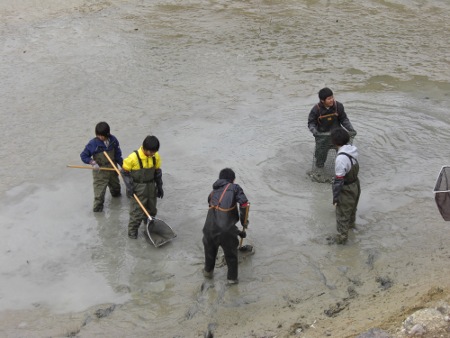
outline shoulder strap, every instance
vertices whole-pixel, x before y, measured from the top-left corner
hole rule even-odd
[[[232,183],[228,183],[226,187],[224,189],[218,201],[218,203],[216,206],[212,205],[210,205],[209,209],[213,209],[224,212],[228,212],[236,208],[237,206],[237,204],[235,204],[230,208],[225,209],[220,207],[221,200],[223,199],[225,193],[228,189],[228,188],[231,184]],[[212,192],[211,195],[212,197]]]
[[[319,103],[316,105],[318,110],[318,114],[319,114],[318,118],[319,124],[321,119],[330,117],[331,116],[336,116],[338,117],[339,115],[337,107],[337,101],[335,101],[336,106],[335,107],[335,111],[331,113],[323,115],[321,115],[320,111],[320,107]]]
[[[218,206],[220,206],[221,200],[222,200],[224,195],[228,188],[231,184],[232,183],[228,183],[224,190],[223,191],[218,201]]]
[[[139,156],[138,150],[136,150],[134,151],[137,157],[140,167],[140,169],[143,169],[143,165],[141,160]]]
[[[341,152],[337,154],[337,156],[342,155],[346,155],[350,160],[352,167],[353,165],[353,161],[351,160],[353,160],[357,163],[358,163],[357,159],[347,153],[343,152]]]
[[[229,209],[224,209],[220,208],[220,204],[224,196],[224,195],[228,189],[228,188],[231,184],[232,183],[228,183],[224,189],[217,203],[217,205],[214,205],[210,204],[210,208],[218,209],[224,211],[226,211],[234,209],[234,207]],[[212,191],[210,195],[211,200],[212,199],[213,193],[215,191]]]

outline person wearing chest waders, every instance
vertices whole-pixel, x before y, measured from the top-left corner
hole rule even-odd
[[[106,189],[108,186],[112,197],[117,197],[121,196],[121,188],[118,174],[114,171],[100,170],[101,167],[112,168],[112,166],[104,154],[105,151],[115,163],[122,166],[123,160],[119,142],[116,137],[110,134],[110,128],[107,122],[99,122],[95,128],[95,133],[96,137],[90,140],[80,155],[81,159],[84,163],[92,165],[93,169],[93,179],[94,197],[93,212],[102,212],[104,204]]]
[[[239,243],[238,236],[245,239],[246,235],[245,228],[246,230],[249,224],[248,216],[250,204],[243,190],[239,185],[234,183],[235,179],[235,174],[233,170],[229,168],[225,168],[220,171],[219,178],[213,185],[213,190],[208,197],[209,208],[203,230],[203,241],[205,256],[205,264],[203,273],[206,278],[212,278],[219,247],[223,248],[226,263],[228,268],[227,277],[229,285],[238,283],[238,249]],[[239,219],[244,230],[240,231],[236,225]]]
[[[131,197],[135,194],[152,218],[157,215],[157,198],[164,198],[161,164],[161,158],[158,152],[160,147],[159,139],[154,136],[147,136],[144,140],[142,146],[136,150],[123,160],[122,174],[127,190],[127,196]],[[134,197],[130,201],[130,205],[128,231],[128,237],[132,239],[137,239],[138,235],[138,230],[142,221],[146,222],[148,218]]]
[[[358,151],[356,147],[348,144],[350,137],[347,131],[341,128],[331,131],[331,137],[333,144],[338,148],[335,163],[335,175],[332,187],[333,197],[333,203],[336,207],[336,218],[338,235],[334,237],[328,238],[330,243],[344,244],[347,242],[349,229],[354,228],[356,215],[357,207],[361,192],[360,184],[358,176],[359,170],[358,155]]]
[[[352,137],[356,136],[356,132],[346,114],[343,104],[335,100],[331,89],[325,87],[320,90],[318,94],[320,102],[313,107],[310,112],[308,118],[308,127],[315,138],[315,166],[318,168],[323,168],[327,158],[328,150],[334,148],[329,133],[334,129],[342,126],[349,132]]]

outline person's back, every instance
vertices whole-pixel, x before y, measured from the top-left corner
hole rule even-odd
[[[338,235],[335,239],[338,244],[345,244],[348,238],[348,230],[355,227],[356,212],[361,190],[358,176],[359,172],[358,153],[358,149],[353,145],[348,144],[350,138],[348,132],[341,128],[332,131],[331,136],[333,144],[338,148],[335,164],[335,175],[332,188],[333,192],[333,203],[336,207],[336,218]]]
[[[208,197],[208,200],[210,211],[215,213],[216,220],[213,224],[222,231],[227,231],[239,221],[239,214],[238,212],[237,203],[242,204],[246,202],[246,198],[242,189],[239,185],[232,183],[225,179],[218,179],[213,185],[213,190]]]
[[[235,224],[240,220],[245,230],[248,225],[248,218],[249,202],[242,189],[239,185],[234,183],[235,175],[231,169],[225,168],[220,173],[219,178],[213,185],[213,191],[209,194],[208,199],[209,208],[203,230],[203,241],[205,253],[205,264],[204,273],[206,277],[212,277],[219,246],[223,249],[228,269],[227,279],[231,282],[237,282],[238,276],[238,247],[239,243],[238,236],[245,237],[245,231],[240,231]]]

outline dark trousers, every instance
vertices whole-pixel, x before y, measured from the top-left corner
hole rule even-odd
[[[237,280],[238,276],[238,248],[239,242],[237,236],[233,235],[229,233],[223,233],[212,236],[204,234],[203,239],[204,248],[205,256],[205,271],[210,272],[214,270],[217,255],[219,247],[223,248],[226,263],[228,268],[227,277],[228,280]]]
[[[105,200],[105,195],[107,187],[108,187],[113,197],[118,197],[121,193],[121,188],[120,183],[117,172],[107,171],[93,171],[93,177],[94,199],[94,203],[93,208],[102,208]]]

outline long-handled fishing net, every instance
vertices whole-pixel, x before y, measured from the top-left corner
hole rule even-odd
[[[450,221],[450,166],[443,166],[439,174],[433,191],[435,195],[435,200],[438,208],[442,216],[445,221]]]

